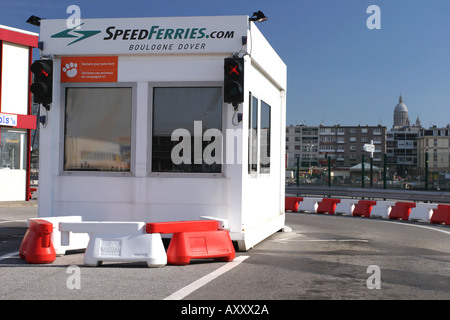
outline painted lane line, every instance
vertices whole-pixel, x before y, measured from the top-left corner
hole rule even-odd
[[[295,242],[363,242],[367,243],[370,241],[366,239],[277,239],[275,240],[270,240],[270,241],[282,243]]]
[[[288,239],[290,240],[285,240],[283,241],[294,242],[368,242],[368,240],[364,239]]]
[[[23,222],[27,222],[29,220],[10,220],[8,221],[0,221],[0,224],[9,223]]]
[[[237,266],[250,256],[240,256],[235,258],[232,262],[229,262],[225,265],[212,272],[201,278],[188,285],[168,296],[163,300],[180,300],[203,286]]]
[[[14,256],[19,255],[19,251],[14,252],[10,253],[0,256],[0,261]]]
[[[446,231],[438,228],[435,228],[427,226],[414,224],[398,222],[387,220],[380,220],[387,223],[392,223],[407,226],[417,227],[419,228],[428,229],[430,230],[439,232],[450,235],[450,231]]]

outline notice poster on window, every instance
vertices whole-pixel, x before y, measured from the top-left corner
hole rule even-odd
[[[117,82],[118,58],[117,56],[92,56],[88,57],[61,57],[61,82]]]

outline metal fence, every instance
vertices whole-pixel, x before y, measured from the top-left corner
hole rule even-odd
[[[446,203],[450,203],[450,192],[436,191],[429,191],[403,190],[399,189],[395,190],[389,189],[360,188],[342,187],[315,186],[313,185],[304,185],[302,186],[287,186],[285,190],[286,196],[306,196],[329,197],[341,197],[363,199],[399,200],[419,202]]]
[[[450,168],[435,168],[429,167],[427,163],[422,167],[400,164],[394,164],[386,162],[374,165],[369,159],[363,157],[357,164],[351,167],[343,168],[336,167],[330,159],[328,159],[328,165],[301,167],[301,166],[286,168],[286,187],[299,186],[325,186],[330,187],[387,189],[406,190],[433,191],[450,191]]]

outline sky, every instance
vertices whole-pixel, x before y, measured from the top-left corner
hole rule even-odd
[[[79,5],[82,18],[165,17],[187,16],[250,15],[260,10],[270,19],[256,25],[285,63],[288,70],[287,107],[287,125],[332,125],[339,124],[343,126],[364,125],[381,125],[392,128],[393,112],[401,93],[408,110],[411,124],[419,117],[424,128],[434,125],[443,127],[450,123],[450,1],[446,0],[241,0],[218,1],[214,0],[128,0],[123,2],[107,0],[13,0],[0,0],[0,24],[39,33],[39,28],[24,22],[32,15],[50,19],[66,19],[71,15],[65,12],[70,5]],[[366,11],[371,4],[379,7],[379,29],[368,29],[367,22],[374,24],[374,11]]]

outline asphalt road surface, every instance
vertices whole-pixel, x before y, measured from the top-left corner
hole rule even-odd
[[[116,299],[121,300],[144,300],[183,299],[191,301],[234,301],[241,304],[245,301],[259,301],[259,312],[264,311],[263,306],[271,301],[322,300],[416,300],[450,300],[450,227],[419,223],[403,222],[318,214],[286,213],[286,223],[293,231],[276,233],[247,252],[238,252],[234,262],[226,263],[207,260],[195,260],[186,266],[167,266],[160,268],[148,268],[145,263],[105,263],[99,267],[84,267],[82,252],[71,253],[57,258],[52,264],[42,265],[28,264],[18,257],[17,253],[26,228],[26,217],[34,215],[35,207],[0,208],[0,299],[5,300],[73,299],[82,300]],[[199,312],[185,305],[179,307],[175,312]],[[226,306],[219,311],[224,314]]]

